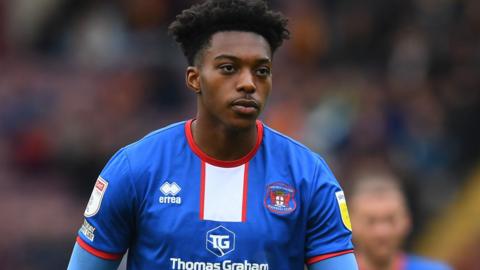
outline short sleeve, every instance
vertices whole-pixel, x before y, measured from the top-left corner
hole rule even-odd
[[[319,160],[316,169],[314,182],[312,180],[310,203],[308,210],[308,216],[306,232],[306,260],[307,264],[311,264],[330,258],[353,252],[351,228],[346,202],[342,189],[328,167],[323,160]]]
[[[95,184],[90,198],[84,214],[85,218],[83,224],[78,233],[77,242],[81,247],[100,258],[113,260],[120,259],[129,246],[133,231],[135,217],[136,195],[134,187],[132,184],[129,161],[123,148],[113,156],[102,171]]]

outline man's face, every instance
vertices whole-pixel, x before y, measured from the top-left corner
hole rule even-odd
[[[369,259],[379,262],[384,262],[390,260],[400,249],[403,241],[410,229],[410,220],[406,208],[404,200],[398,192],[391,191],[381,194],[375,194],[361,193],[354,196],[350,204],[353,230],[353,237],[358,251]]]
[[[207,118],[233,128],[242,128],[251,127],[263,109],[272,86],[271,67],[272,69],[270,45],[262,36],[251,32],[229,31],[215,33],[211,38],[210,44],[203,52],[197,65],[199,89],[199,117]]]

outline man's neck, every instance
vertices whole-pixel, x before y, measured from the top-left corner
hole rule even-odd
[[[213,158],[218,160],[227,161],[238,160],[245,156],[254,148],[257,141],[257,129],[256,124],[250,127],[243,129],[233,129],[219,123],[206,121],[202,119],[197,119],[192,122],[192,135],[196,144],[204,153]]]

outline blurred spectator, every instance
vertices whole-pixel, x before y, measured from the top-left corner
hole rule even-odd
[[[6,38],[5,31],[6,27],[5,10],[5,4],[4,2],[0,2],[0,57],[2,57],[5,52],[6,48]]]
[[[406,198],[403,194],[395,178],[387,173],[376,173],[371,171],[355,180],[353,185],[349,192],[350,213],[354,230],[354,241],[356,248],[356,254],[360,270],[446,270],[451,268],[441,263],[414,255],[404,253],[402,246],[410,230],[412,223],[407,205]]]

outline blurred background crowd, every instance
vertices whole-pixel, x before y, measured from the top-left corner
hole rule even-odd
[[[194,117],[196,96],[184,86],[185,59],[167,32],[168,25],[179,12],[196,0],[2,0],[0,4],[0,210],[4,219],[0,224],[0,269],[65,269],[89,194],[100,170],[117,149],[169,123]],[[299,140],[323,155],[343,185],[348,185],[355,175],[366,170],[389,169],[405,183],[413,212],[415,229],[407,245],[412,248],[429,229],[429,224],[443,215],[449,205],[458,200],[474,169],[479,165],[480,147],[480,0],[271,0],[270,6],[289,16],[292,38],[275,55],[273,91],[263,118],[265,123]],[[458,256],[444,258],[459,269],[480,269],[473,255],[466,252]],[[470,234],[480,243],[480,228]],[[466,251],[475,246],[464,246]]]

